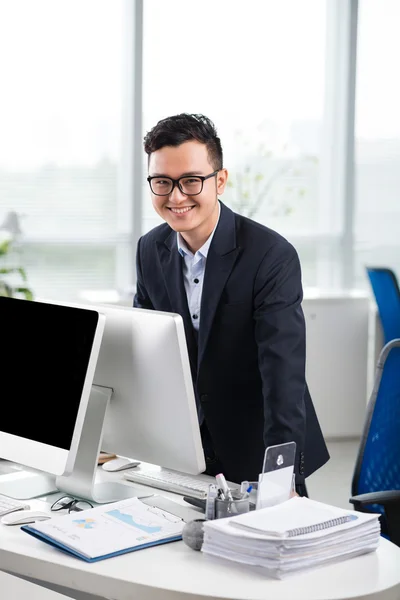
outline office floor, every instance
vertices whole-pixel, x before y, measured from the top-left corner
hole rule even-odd
[[[351,482],[359,444],[359,439],[355,440],[347,440],[327,441],[327,445],[331,457],[328,463],[307,479],[307,486],[309,497],[315,500],[328,503],[346,509],[352,509],[352,505],[348,502],[351,494]]]

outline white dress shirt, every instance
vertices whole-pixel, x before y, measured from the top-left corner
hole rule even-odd
[[[218,202],[219,212],[217,222],[214,229],[208,239],[198,251],[194,254],[189,250],[181,234],[177,231],[177,243],[178,251],[184,259],[183,264],[183,277],[189,310],[193,327],[198,331],[200,324],[200,313],[201,301],[204,278],[207,257],[209,249],[214,233],[219,221],[220,215],[220,206]]]

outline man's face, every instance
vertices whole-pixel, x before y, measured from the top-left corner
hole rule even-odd
[[[227,177],[227,171],[223,168],[214,176],[204,181],[202,193],[192,196],[182,193],[176,184],[169,196],[158,196],[152,193],[152,202],[156,211],[170,226],[173,230],[201,237],[208,237],[211,233],[218,217],[218,210],[217,194],[223,193]],[[177,179],[183,176],[208,176],[216,170],[209,161],[206,144],[194,141],[185,142],[178,146],[166,146],[152,153],[149,160],[149,176],[163,176]]]

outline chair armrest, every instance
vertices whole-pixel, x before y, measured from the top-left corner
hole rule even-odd
[[[361,506],[367,504],[379,504],[383,505],[400,503],[400,490],[389,490],[387,491],[383,491],[367,493],[354,496],[348,500],[355,506]]]
[[[400,547],[400,490],[388,490],[357,495],[350,498],[349,500],[354,506],[355,510],[362,510],[361,506],[368,504],[378,504],[384,507],[387,534],[391,542]]]

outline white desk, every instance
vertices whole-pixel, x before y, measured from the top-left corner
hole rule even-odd
[[[70,600],[67,596],[59,594],[51,590],[46,589],[42,587],[4,572],[0,571],[0,583],[1,599],[24,600]]]
[[[190,549],[182,542],[176,542],[131,553],[91,564],[69,556],[20,531],[18,526],[9,527],[0,525],[0,569],[25,576],[55,586],[62,586],[67,589],[66,594],[79,598],[79,592],[116,600],[205,600],[227,598],[241,600],[337,600],[400,600],[400,549],[382,538],[381,544],[377,552],[325,567],[280,581],[269,579],[259,570],[208,556]],[[180,501],[180,496],[164,493],[173,500]],[[30,501],[32,507],[37,507],[40,500]]]

